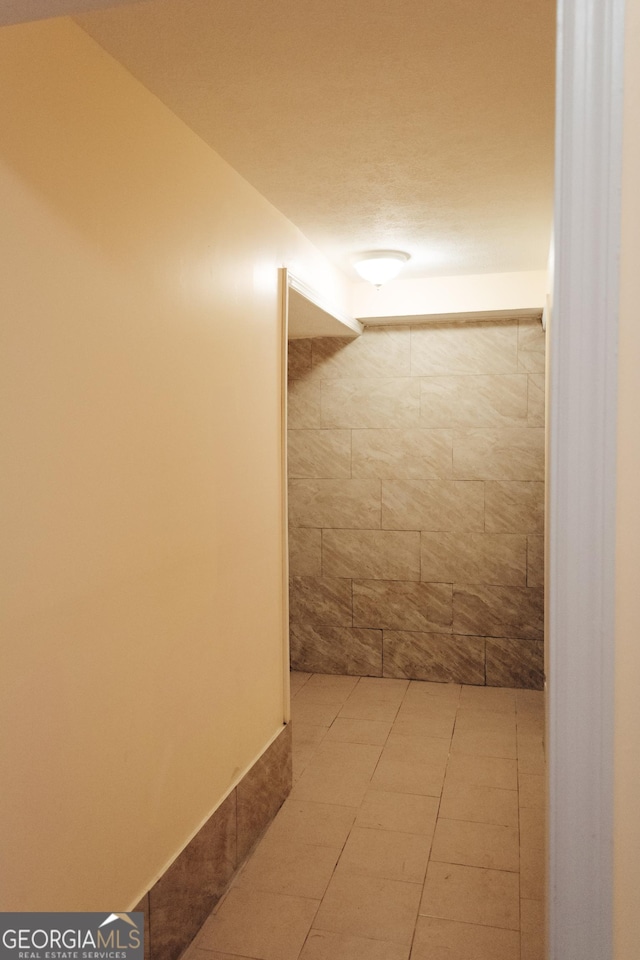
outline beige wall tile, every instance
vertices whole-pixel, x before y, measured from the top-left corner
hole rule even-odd
[[[536,427],[502,427],[498,428],[458,431],[453,438],[453,465],[454,477],[467,480],[544,480],[544,429]]]
[[[518,324],[518,369],[532,373],[545,373],[545,333],[539,320],[531,320],[519,319]]]
[[[544,587],[544,536],[529,535],[527,538],[527,586],[532,587]]]
[[[371,428],[420,427],[420,383],[416,378],[393,378],[324,380],[321,385],[321,409],[322,427],[359,428]]]
[[[542,591],[537,589],[464,584],[466,585],[454,585],[453,600],[453,629],[456,634],[490,637],[500,637],[542,640],[544,625],[544,608]]]
[[[366,630],[326,625],[314,625],[307,623],[291,623],[290,628],[290,642],[291,664],[294,669],[308,670],[311,672],[345,674],[357,676],[382,676],[382,632],[378,630]]]
[[[521,533],[542,535],[544,528],[544,484],[539,482],[504,480],[502,481],[488,481],[485,485],[485,528],[488,533]]]
[[[355,528],[373,529],[380,527],[380,513],[381,507],[380,480],[350,480],[294,479],[289,481],[289,521],[292,526],[314,527]]]
[[[311,339],[290,339],[287,344],[288,348],[288,380],[303,379],[311,372],[311,353],[312,343]]]
[[[521,687],[538,690],[544,689],[544,646],[542,640],[510,639],[486,639],[486,682],[488,686],[509,687]]]
[[[298,528],[290,526],[288,538],[289,542],[289,569],[291,574],[297,576],[321,576],[321,530],[312,528]]]
[[[448,430],[415,428],[411,429],[360,429],[352,431],[352,476],[357,477],[378,477],[382,479],[427,479],[450,478],[452,474],[452,433]]]
[[[428,632],[450,632],[452,619],[452,588],[450,584],[440,583],[431,584],[408,581],[354,580],[353,585],[353,621],[356,626],[406,630],[420,630]]]
[[[349,341],[344,338],[316,338],[312,340],[312,377],[320,379],[394,377],[410,376],[410,339],[409,328],[397,326],[381,327],[366,327],[362,335]]]
[[[442,634],[391,631],[385,630],[383,636],[383,674],[389,677],[405,677],[418,680],[447,681],[470,683],[484,683],[484,640],[479,637],[465,637]]]
[[[515,872],[519,871],[519,840],[518,827],[491,823],[448,820],[439,815],[433,842],[431,857],[432,861],[461,864]]]
[[[545,377],[544,373],[534,373],[528,375],[528,426],[545,426]]]
[[[301,577],[291,577],[290,582],[290,617],[292,622],[315,625],[329,624],[352,626],[352,589],[350,580],[331,578]]]
[[[527,376],[523,374],[506,374],[502,375],[472,375],[422,378],[421,383],[421,422],[424,427],[439,428],[486,426],[519,426],[526,425],[528,412],[527,389]]]
[[[316,429],[322,427],[321,414],[321,389],[319,383],[309,380],[295,379],[288,382],[287,412],[288,428],[293,429],[302,429],[307,428]]]
[[[347,478],[351,476],[351,432],[347,430],[297,430],[293,429],[288,431],[288,477],[293,478]]]
[[[527,539],[525,535],[475,533],[440,533],[422,532],[421,537],[421,578],[425,581],[446,583],[461,582],[524,586],[526,582]]]
[[[412,960],[435,960],[442,957],[448,960],[520,960],[520,939],[517,931],[440,919],[429,917],[419,917],[411,955]]]
[[[505,929],[519,930],[519,904],[518,875],[514,873],[470,866],[434,862],[429,864],[420,911],[421,915],[461,921]]]
[[[481,531],[484,527],[484,486],[478,482],[439,480],[384,480],[382,484],[382,525],[384,529],[399,530],[451,531]]]
[[[411,327],[411,371],[414,376],[473,374],[497,374],[518,372],[517,351],[518,328],[516,322],[457,322]]]
[[[324,530],[322,538],[322,567],[324,576],[349,577],[363,579],[377,579],[420,580],[420,535],[416,532],[405,532],[374,530]]]

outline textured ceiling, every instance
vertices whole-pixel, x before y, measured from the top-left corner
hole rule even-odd
[[[407,250],[413,257],[404,277],[542,269],[546,266],[552,209],[555,0],[234,0],[153,0],[77,16],[78,23],[244,176],[354,280],[350,259],[359,251],[387,246]]]

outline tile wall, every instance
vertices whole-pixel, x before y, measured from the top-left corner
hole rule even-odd
[[[544,335],[538,320],[506,320],[368,328],[358,339],[323,338],[289,341],[289,478],[290,623],[292,667],[303,671],[444,681],[497,686],[541,688],[543,679]]]

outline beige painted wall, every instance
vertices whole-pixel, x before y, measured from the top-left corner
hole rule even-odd
[[[541,687],[543,679],[543,548],[545,336],[539,320],[516,320],[368,327],[359,339],[317,338],[289,343],[289,498],[291,594],[290,608],[292,664],[299,670],[508,686]]]
[[[0,278],[3,336],[3,593],[2,716],[1,909],[120,910],[134,904],[282,726],[284,704],[281,497],[280,311],[276,268],[285,265],[344,309],[347,301],[341,280],[294,227],[69,20],[0,29]]]
[[[640,818],[637,813],[640,794],[640,594],[638,588],[640,570],[640,430],[637,419],[640,409],[640,274],[638,270],[640,250],[640,65],[637,54],[640,44],[640,0],[626,0],[625,80],[622,213],[622,237],[619,366],[617,549],[615,764],[614,901],[615,960],[637,960],[640,941],[639,893],[640,889]]]

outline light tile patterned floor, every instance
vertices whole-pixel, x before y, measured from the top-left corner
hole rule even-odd
[[[543,695],[537,692],[396,680],[301,674],[292,674],[294,753],[294,789],[269,830],[188,951],[188,960],[439,960],[543,960],[544,806]]]

